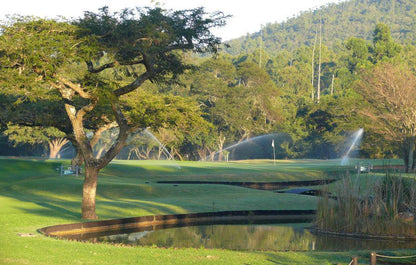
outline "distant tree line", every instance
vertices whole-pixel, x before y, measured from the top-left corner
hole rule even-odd
[[[383,116],[393,120],[391,109],[378,109],[370,106],[376,99],[383,104],[372,86],[376,79],[381,79],[374,74],[392,72],[407,73],[405,77],[391,74],[391,78],[411,80],[414,70],[415,53],[410,20],[414,16],[415,3],[409,2],[379,0],[375,1],[349,1],[328,5],[318,10],[310,10],[283,23],[268,25],[262,29],[262,43],[256,34],[246,36],[255,42],[248,46],[238,39],[230,42],[230,47],[225,49],[216,58],[196,57],[189,53],[182,54],[186,61],[198,66],[184,70],[184,75],[172,78],[169,83],[156,82],[143,84],[137,95],[124,100],[134,100],[140,103],[132,109],[138,112],[150,131],[160,140],[176,159],[198,160],[209,157],[228,146],[256,136],[271,133],[285,133],[290,137],[285,137],[279,145],[278,158],[335,158],[341,156],[340,143],[353,131],[363,126],[366,131],[361,153],[365,157],[401,157],[414,169],[414,147],[413,132],[397,137],[397,130],[383,131],[389,123],[382,124],[376,117]],[[40,155],[53,157],[57,156],[52,143],[67,143],[58,141],[70,130],[68,121],[48,114],[36,115],[32,108],[59,108],[60,102],[55,100],[52,107],[50,101],[32,101],[27,96],[25,104],[19,104],[20,128],[10,116],[2,119],[2,134],[0,141],[2,155]],[[172,104],[177,105],[179,111],[195,108],[192,112],[201,116],[202,120],[178,115],[169,117],[159,111]],[[17,106],[12,97],[2,94],[4,105],[3,117],[8,113],[16,113]],[[116,75],[134,76],[134,67],[121,71],[117,70]],[[72,66],[67,69],[74,77],[78,76],[76,67]],[[175,126],[151,126],[167,121]],[[384,24],[372,25],[386,19],[393,29]],[[99,17],[91,17],[89,22],[93,27]],[[398,139],[402,139],[401,148],[393,142]],[[103,57],[100,61],[107,62],[109,58]],[[411,101],[401,105],[412,106]],[[54,127],[53,121],[60,125]],[[403,120],[400,116],[393,119]],[[58,117],[65,117],[63,112]]]

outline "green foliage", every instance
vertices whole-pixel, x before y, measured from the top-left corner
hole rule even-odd
[[[37,83],[38,85],[43,78],[49,79],[51,75],[55,74],[58,68],[67,63],[76,55],[76,51],[75,47],[82,41],[74,37],[77,28],[66,22],[59,22],[51,20],[34,19],[26,17],[16,17],[11,23],[12,26],[2,26],[2,34],[0,40],[0,48],[2,69],[13,69],[17,68],[20,76],[27,71],[27,75],[35,75],[38,82],[29,88],[36,88]]]
[[[385,61],[389,60],[397,55],[401,50],[401,46],[393,41],[390,34],[390,31],[387,25],[383,24],[377,24],[373,34],[373,44],[372,55],[373,53],[372,59],[374,63]]]
[[[351,54],[349,58],[349,65],[348,67],[351,72],[355,72],[357,69],[366,68],[370,66],[370,55],[369,51],[370,47],[365,40],[360,38],[353,37],[348,40],[346,44],[346,48],[351,52]]]
[[[9,141],[12,141],[15,146],[26,143],[34,145],[34,144],[47,143],[52,138],[56,138],[63,137],[66,135],[60,131],[53,127],[42,128],[38,127],[21,126],[15,125],[8,125],[8,129],[3,132],[8,137]]]
[[[202,105],[205,113],[204,117],[216,127],[218,140],[218,145],[224,136],[227,144],[243,140],[250,137],[270,131],[272,125],[276,123],[281,118],[279,107],[276,103],[276,99],[280,96],[280,92],[270,78],[266,71],[246,57],[243,56],[233,61],[234,58],[220,57],[213,59],[204,60],[200,65],[198,70],[189,74],[185,78],[189,84],[189,95],[195,97]]]
[[[57,92],[50,87],[51,77],[56,73],[57,69],[68,63],[68,57],[77,57],[74,48],[78,42],[75,38],[68,37],[75,32],[75,28],[66,22],[60,22],[44,20],[37,20],[25,17],[16,17],[11,22],[11,26],[2,26],[3,33],[0,37],[0,61],[1,65],[0,84],[2,112],[0,118],[3,124],[10,122],[30,126],[52,126],[69,133],[68,122],[64,117],[63,105]]]
[[[372,41],[374,29],[378,23],[382,23],[388,26],[391,30],[392,37],[402,43],[415,44],[416,36],[414,29],[414,22],[416,10],[416,3],[409,1],[394,0],[390,1],[382,0],[369,1],[355,0],[350,0],[337,3],[331,3],[317,9],[304,11],[289,18],[285,21],[280,23],[271,23],[262,28],[262,35],[259,31],[227,42],[231,46],[225,50],[231,54],[236,55],[244,53],[251,53],[259,49],[261,42],[268,54],[275,55],[284,50],[291,52],[299,48],[304,45],[312,47],[314,43],[316,28],[319,27],[319,22],[322,16],[323,26],[324,44],[337,52],[343,51],[343,43],[351,37],[363,38],[368,41]],[[264,36],[260,42],[260,35]]]
[[[200,53],[211,52],[215,51],[220,43],[220,39],[216,37],[210,32],[210,28],[224,25],[226,16],[221,13],[214,13],[209,18],[203,8],[179,11],[170,11],[159,8],[147,8],[125,9],[118,13],[111,14],[107,7],[102,7],[98,13],[85,12],[84,17],[75,23],[81,29],[80,36],[94,36],[99,50],[110,52],[116,61],[123,65],[132,65],[142,62],[146,65],[147,70],[155,72],[151,79],[155,81],[166,81],[192,67],[183,62],[181,53],[174,50],[188,49]],[[90,52],[90,60],[99,59],[96,52]]]

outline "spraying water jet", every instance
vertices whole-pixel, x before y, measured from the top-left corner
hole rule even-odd
[[[291,143],[291,138],[288,134],[284,133],[272,133],[270,134],[260,135],[231,145],[225,148],[214,153],[211,157],[213,161],[217,160],[221,160],[221,157],[225,157],[231,160],[263,159],[270,159],[274,160],[276,157],[276,151],[278,156],[282,156],[282,154],[285,150],[280,146],[284,143]],[[207,157],[205,157],[202,161],[207,160]]]
[[[361,128],[355,132],[356,133],[352,134],[350,144],[348,149],[344,156],[342,157],[341,161],[341,165],[344,166],[348,164],[351,154],[355,148],[357,148],[361,141],[364,131],[364,130],[365,129]]]

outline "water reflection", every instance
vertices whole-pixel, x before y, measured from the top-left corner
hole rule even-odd
[[[405,241],[401,242],[396,240],[368,240],[340,237],[317,235],[312,234],[309,230],[303,228],[304,225],[295,224],[293,225],[209,225],[184,227],[144,231],[114,235],[97,237],[92,240],[95,242],[103,242],[120,243],[139,246],[150,246],[184,248],[217,248],[239,250],[258,250],[281,251],[289,250],[298,251],[309,251],[313,250],[322,251],[374,250],[387,249],[405,249],[416,248],[415,241]]]

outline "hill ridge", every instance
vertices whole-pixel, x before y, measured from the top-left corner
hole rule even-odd
[[[302,12],[298,15],[280,23],[270,23],[265,26],[260,31],[226,42],[231,46],[225,49],[226,52],[235,55],[246,53],[251,53],[258,49],[261,43],[264,50],[272,55],[282,50],[294,50],[304,45],[309,46],[313,45],[315,37],[316,29],[319,25],[319,20],[322,15],[323,36],[325,45],[335,50],[343,45],[346,40],[351,37],[356,37],[371,40],[373,31],[377,23],[383,23],[390,27],[392,38],[401,43],[405,43],[416,44],[416,0],[351,0],[337,3],[331,3],[314,10],[310,10]]]

